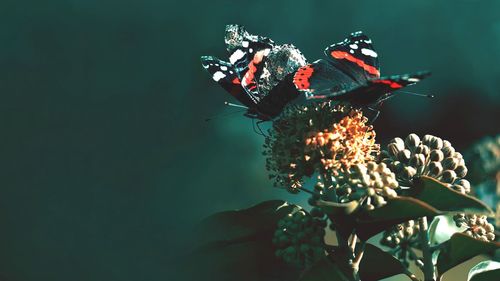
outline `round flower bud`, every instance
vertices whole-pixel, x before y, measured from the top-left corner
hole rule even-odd
[[[455,171],[457,175],[457,176],[462,178],[465,177],[468,171],[466,167],[464,165],[460,165],[456,167]]]
[[[440,150],[436,149],[432,149],[430,153],[430,160],[433,161],[439,162],[443,160],[444,158],[444,153]]]
[[[415,168],[417,168],[422,167],[425,163],[425,156],[422,154],[415,154],[410,158],[409,165]]]
[[[442,161],[443,168],[447,170],[455,170],[458,166],[459,164],[459,160],[456,158],[452,157],[448,157]]]
[[[408,167],[404,167],[402,175],[405,179],[412,179],[413,177],[416,173],[417,172],[416,169],[410,166],[406,166]]]
[[[398,138],[394,138],[390,143],[394,143],[396,146],[398,151],[400,151],[404,149],[405,149],[405,145],[404,141],[400,138],[396,137]]]
[[[398,154],[398,158],[401,162],[405,163],[409,163],[408,162],[411,156],[411,154],[410,150],[406,149],[405,149],[401,151],[400,150]]]
[[[436,149],[438,150],[442,149],[443,145],[443,142],[441,138],[433,137],[430,143],[429,142],[429,147],[432,149]]]
[[[415,153],[422,154],[425,156],[429,155],[430,151],[430,149],[427,145],[421,144],[416,148]]]
[[[449,157],[454,155],[455,151],[455,150],[451,145],[447,146],[445,145],[442,150],[444,154],[445,157]],[[447,140],[446,142],[449,144],[449,143]]]
[[[419,144],[420,144],[420,138],[415,134],[411,134],[409,135],[408,135],[404,142],[405,146],[406,147],[413,151],[414,151]]]
[[[464,189],[464,193],[470,193],[471,187],[469,181],[465,179],[462,179],[455,181],[454,186],[462,187]]]
[[[457,176],[455,172],[451,170],[445,170],[442,175],[441,180],[442,182],[447,183],[451,183],[455,180]]]
[[[443,168],[440,162],[430,162],[428,167],[429,169],[429,175],[436,178],[440,176],[443,171]]]

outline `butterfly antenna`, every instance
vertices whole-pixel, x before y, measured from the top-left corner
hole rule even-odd
[[[248,107],[241,105],[232,103],[225,101],[224,104],[228,106],[240,108],[248,109]]]
[[[430,98],[434,98],[435,96],[432,94],[421,94],[413,92],[405,91],[400,91],[400,92],[413,95],[418,96]]]

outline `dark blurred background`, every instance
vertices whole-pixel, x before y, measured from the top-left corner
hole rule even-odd
[[[449,140],[461,151],[482,136],[500,134],[500,2],[491,0],[381,1],[185,1],[175,3],[154,0],[130,1],[63,0],[43,1],[1,0],[0,6],[0,280],[19,281],[52,280],[170,280],[175,264],[187,247],[185,243],[197,238],[189,231],[199,219],[216,211],[244,207],[265,199],[284,198],[296,203],[304,200],[272,187],[264,167],[264,157],[260,154],[263,138],[253,132],[251,121],[238,114],[205,122],[204,118],[232,111],[222,104],[230,98],[201,68],[199,56],[210,54],[225,58],[224,26],[229,23],[243,24],[252,33],[268,36],[278,43],[292,43],[299,47],[310,61],[320,58],[325,46],[341,40],[352,31],[361,30],[370,35],[380,56],[383,75],[426,70],[433,71],[433,76],[409,90],[437,95],[433,100],[402,94],[386,103],[375,125],[380,143],[411,132],[434,134]]]

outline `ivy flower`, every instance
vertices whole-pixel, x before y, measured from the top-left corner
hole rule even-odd
[[[430,135],[425,135],[422,140],[415,134],[411,134],[404,139],[398,138],[393,139],[380,154],[380,160],[388,165],[396,174],[398,180],[402,186],[411,186],[414,179],[424,175],[434,178],[463,193],[470,193],[470,182],[464,179],[467,173],[467,169],[462,155],[453,148],[449,141]]]

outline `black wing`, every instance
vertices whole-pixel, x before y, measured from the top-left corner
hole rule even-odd
[[[334,65],[357,81],[361,83],[367,80],[380,77],[380,70],[378,58],[378,55],[373,48],[371,39],[365,35],[360,31],[353,33],[343,41],[332,45],[325,49],[325,55],[331,60]]]
[[[211,56],[202,56],[201,59],[203,67],[208,71],[214,81],[215,81],[239,101],[250,108],[254,107],[256,103],[250,98],[242,87],[240,77],[238,77],[237,73],[233,65],[227,62],[223,61]]]
[[[258,80],[262,73],[263,72],[264,64],[266,58],[274,46],[274,42],[270,39],[262,36],[249,34],[243,26],[235,25],[226,25],[225,40],[229,54],[229,62],[233,65],[236,72],[241,81],[241,86],[255,103],[258,103],[262,98],[258,85]]]
[[[339,92],[347,89],[351,89],[360,86],[358,82],[354,80],[347,74],[336,67],[328,61],[321,59],[298,69],[295,73],[293,79],[293,83],[298,91],[300,91],[304,93],[307,99],[312,99],[323,98],[318,96],[318,94],[324,93],[326,89],[329,92]]]
[[[430,72],[420,72],[413,74],[395,75],[376,79],[368,80],[365,84],[349,89],[338,91],[334,88],[330,88],[330,89],[317,94],[317,97],[332,100],[343,101],[347,101],[354,105],[359,105],[363,106],[378,103],[393,96],[393,91],[397,90],[416,83],[429,76]]]

